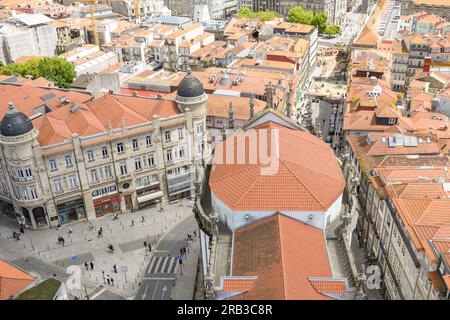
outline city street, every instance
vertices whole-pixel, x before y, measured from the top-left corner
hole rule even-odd
[[[148,265],[140,287],[135,299],[138,300],[169,300],[173,294],[173,289],[176,282],[181,282],[187,276],[192,276],[192,269],[194,270],[194,279],[195,279],[196,266],[198,259],[198,250],[194,250],[194,246],[198,246],[198,239],[189,244],[187,240],[187,232],[193,233],[195,229],[198,235],[198,228],[194,217],[191,216],[180,223],[161,239],[154,252],[153,256]],[[184,291],[188,294],[182,299],[193,299],[193,294],[194,282],[190,282],[176,287],[176,290]],[[183,257],[183,274],[181,274],[181,267],[177,258],[180,254],[180,248],[185,247],[188,251],[185,257]],[[192,293],[189,292],[192,288]]]

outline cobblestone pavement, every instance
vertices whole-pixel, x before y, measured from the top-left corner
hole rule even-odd
[[[0,258],[19,262],[31,256],[46,263],[50,263],[64,272],[68,266],[76,265],[80,267],[83,286],[82,291],[74,290],[73,294],[79,296],[97,290],[99,300],[104,293],[99,293],[97,288],[101,285],[111,293],[127,298],[131,298],[136,294],[139,280],[142,276],[143,270],[150,260],[153,254],[144,250],[144,241],[150,242],[155,246],[161,237],[181,221],[192,215],[192,208],[180,202],[180,203],[164,206],[165,210],[161,212],[156,208],[145,209],[131,213],[120,214],[119,220],[113,221],[111,214],[92,221],[94,228],[90,230],[88,221],[81,221],[57,228],[40,230],[27,230],[19,241],[13,240],[12,231],[18,231],[17,223],[4,216],[0,216]],[[108,285],[102,271],[114,279],[114,285]],[[84,266],[85,261],[90,264],[91,260],[94,265],[94,270],[86,270]],[[65,238],[65,246],[57,244],[58,235]],[[109,253],[107,247],[110,242],[115,248],[114,253]],[[103,231],[103,236],[98,238],[98,231],[101,227]],[[118,274],[114,272],[113,265],[117,265]],[[38,274],[44,272],[36,266]],[[25,270],[33,271],[32,266]],[[69,228],[73,230],[69,235]]]

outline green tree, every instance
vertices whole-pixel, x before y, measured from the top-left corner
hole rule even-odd
[[[327,15],[323,12],[318,12],[320,13],[315,14],[313,18],[312,23],[314,25],[318,28],[319,33],[324,33],[327,27],[327,19],[328,19]]]
[[[273,11],[260,11],[256,13],[256,16],[263,22],[272,20],[278,17],[279,16],[277,12]]]
[[[247,7],[243,7],[238,11],[237,16],[241,18],[252,18],[256,15],[255,14],[251,9]]]
[[[76,75],[75,69],[73,65],[65,59],[58,57],[53,57],[51,58],[39,58],[31,59],[22,64],[14,63],[4,66],[0,66],[0,74],[5,75],[13,75],[26,76],[28,75],[34,78],[43,77],[50,81],[54,82],[58,87],[69,88]]]
[[[314,16],[313,12],[308,10],[304,10],[301,6],[294,6],[289,10],[288,15],[288,21],[294,23],[298,23],[312,25],[313,20]]]
[[[65,59],[58,57],[54,57],[50,58],[41,58],[37,67],[39,71],[39,76],[43,77],[55,83],[58,87],[69,88],[72,82],[76,75],[75,69],[73,65]]]
[[[341,32],[342,31],[340,26],[336,25],[331,25],[327,26],[324,32],[326,35],[330,37],[335,35]]]

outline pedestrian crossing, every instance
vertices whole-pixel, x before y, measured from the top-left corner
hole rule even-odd
[[[160,257],[153,257],[148,268],[147,273],[154,274],[158,273],[162,273],[171,274],[176,272],[177,262],[177,261],[175,257],[167,256],[162,256],[164,257],[158,256]]]

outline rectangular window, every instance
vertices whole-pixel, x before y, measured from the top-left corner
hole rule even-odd
[[[87,153],[88,162],[91,162],[95,160],[94,157],[94,155],[93,150],[88,150]]]
[[[155,165],[154,155],[150,155],[150,157],[149,155],[147,159],[148,163],[149,168],[150,167],[154,167]]]
[[[61,180],[55,180],[54,185],[55,189],[55,193],[62,193],[63,191]]]
[[[90,171],[91,177],[91,182],[95,183],[98,182],[98,178],[96,169],[94,169]]]
[[[138,140],[136,139],[134,139],[132,140],[133,150],[135,150],[139,149],[139,147]]]
[[[69,187],[73,190],[73,189],[77,189],[78,188],[77,179],[75,175],[71,176],[70,175],[67,179]]]
[[[123,143],[118,143],[117,146],[117,152],[120,154],[124,152],[124,147]]]
[[[135,170],[138,171],[142,170],[142,167],[141,158],[135,158]]]
[[[196,126],[196,132],[197,134],[201,134],[203,131],[203,125],[202,123],[198,123]]]
[[[52,160],[49,160],[50,167],[50,171],[54,171],[58,170],[57,164],[55,160],[54,159],[50,159]]]
[[[170,142],[171,140],[171,136],[170,131],[165,131],[165,140],[166,142]]]
[[[173,160],[172,150],[168,150],[166,153],[166,158],[167,162],[172,162]]]
[[[179,158],[182,159],[185,157],[185,152],[184,147],[180,147],[179,150]]]
[[[104,176],[108,179],[112,179],[113,177],[112,173],[111,166],[107,165],[108,166],[104,166]]]
[[[126,163],[122,163],[121,165],[120,163],[120,169],[121,175],[125,175],[129,172],[127,172],[127,167]]]
[[[38,194],[36,189],[35,188],[31,188],[30,191],[30,195],[31,199],[36,199],[38,198]]]
[[[66,155],[65,158],[65,164],[67,168],[68,168],[73,166],[71,155]]]
[[[25,168],[25,176],[28,177],[32,177],[32,171],[30,167],[26,167],[28,168]]]
[[[108,156],[108,149],[105,145],[103,148],[102,146],[102,157],[104,158],[108,158],[109,154]]]
[[[178,137],[181,141],[184,137],[184,131],[183,133],[184,129],[182,128],[178,128]]]
[[[148,147],[152,145],[152,140],[151,136],[146,136],[146,146]]]

